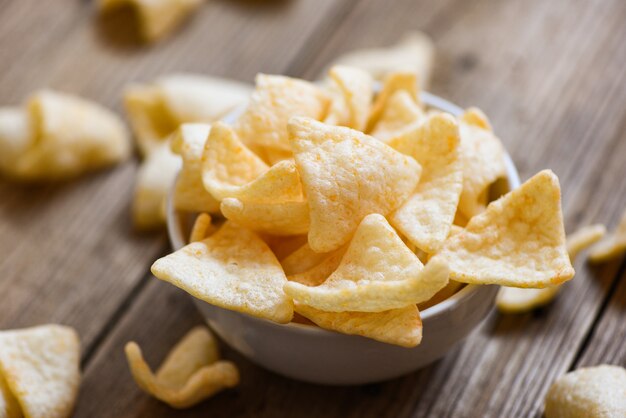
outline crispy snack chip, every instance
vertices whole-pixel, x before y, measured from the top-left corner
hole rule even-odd
[[[347,114],[345,126],[359,130],[364,130],[368,118],[373,95],[373,81],[369,73],[354,67],[339,66],[335,66],[330,69],[329,74],[330,78],[335,82],[341,94]]]
[[[145,42],[152,42],[157,40],[173,30],[177,26],[190,14],[202,4],[204,0],[99,0],[98,4],[101,11],[105,13],[123,6],[130,6],[136,11],[141,34]]]
[[[301,176],[310,211],[311,224],[309,232],[309,244],[315,252],[329,252],[339,247],[348,241],[361,220],[370,213],[386,214],[400,206],[414,190],[419,180],[421,169],[419,165],[413,158],[405,156],[379,141],[360,132],[343,127],[334,127],[306,118],[292,118],[289,124],[289,130],[296,163]]]
[[[339,254],[339,258],[341,258],[347,249],[347,245],[338,249],[327,253],[318,253],[312,250],[309,244],[306,243],[299,248],[283,260],[280,262],[287,276],[303,272],[312,268],[321,263],[325,259],[333,254]]]
[[[387,107],[388,103],[395,94],[400,91],[406,91],[415,103],[420,103],[418,81],[414,73],[407,72],[395,72],[389,74],[385,79],[383,85],[374,102],[367,124],[366,132],[371,132],[378,123]]]
[[[423,85],[427,86],[430,78],[434,56],[434,46],[432,41],[426,34],[416,31],[407,33],[397,44],[390,47],[383,48],[358,50],[347,53],[336,60],[335,64],[357,67],[369,72],[376,80],[383,80],[387,74],[398,71],[411,72],[418,76]]]
[[[298,302],[328,312],[343,312],[347,311],[370,312],[380,312],[392,309],[401,308],[428,300],[448,283],[448,268],[444,263],[430,262],[425,269],[414,253],[409,250],[383,216],[375,213],[365,217],[359,226],[337,270],[321,285],[312,287],[293,281],[288,282],[284,287],[286,293]]]
[[[589,260],[594,263],[601,263],[617,257],[625,253],[626,251],[626,213],[625,211],[615,232],[611,234],[604,240],[600,242],[591,249]]]
[[[553,300],[560,290],[561,285],[553,285],[541,289],[523,288],[503,287],[500,289],[496,298],[496,305],[501,312],[508,313],[513,313],[526,312],[536,308],[547,304]],[[584,227],[567,237],[567,251],[573,264],[579,252],[588,247],[602,238],[606,232],[604,225],[597,224]]]
[[[189,242],[198,242],[204,240],[214,232],[215,232],[215,228],[212,224],[212,219],[209,213],[200,213],[196,218],[192,227],[190,234]]]
[[[226,198],[221,203],[221,210],[224,217],[244,227],[260,232],[276,235],[295,235],[307,233],[310,223],[308,207],[306,201],[302,200],[298,201],[288,201],[277,203],[261,203],[253,202],[247,203],[235,198]]]
[[[210,125],[204,124],[182,124],[172,137],[170,145],[173,151],[182,157],[183,164],[176,182],[173,198],[176,209],[185,211],[219,213],[219,203],[204,187],[202,176],[202,157],[205,145],[211,129]]]
[[[552,384],[546,396],[545,405],[545,418],[583,418],[592,417],[603,418],[622,417],[626,416],[626,369],[618,366],[608,365],[601,365],[595,367],[583,368],[570,372],[559,378]]]
[[[167,281],[191,294],[195,297],[216,306],[264,318],[281,323],[288,323],[294,314],[291,300],[287,297],[282,289],[287,280],[283,270],[268,246],[254,233],[227,221],[217,232],[203,241],[192,243],[173,253],[156,261],[151,268],[152,272],[157,278]]]
[[[80,343],[76,332],[68,327],[56,325],[45,325],[25,329],[0,332],[0,415],[8,417],[39,417],[62,418],[70,417],[76,400],[80,383]]]
[[[391,224],[403,234],[418,248],[428,253],[433,253],[440,249],[449,234],[456,212],[463,183],[463,166],[459,149],[460,138],[457,124],[453,117],[443,113],[428,117],[426,121],[415,129],[391,141],[389,145],[399,151],[416,159],[422,167],[422,176],[413,195],[389,217]]]
[[[33,94],[23,108],[0,108],[0,171],[18,180],[33,181],[60,180],[76,176],[83,173],[118,163],[129,156],[131,150],[128,132],[119,117],[110,111],[92,102],[70,95],[48,90],[43,90]]]
[[[388,143],[392,138],[400,136],[404,133],[414,129],[417,123],[421,121],[425,116],[423,111],[409,92],[402,90],[398,90],[391,95],[384,108],[382,114],[370,134],[381,141]]]
[[[506,176],[506,168],[504,164],[504,149],[500,141],[494,134],[486,117],[479,109],[470,108],[460,118],[461,153],[464,166],[463,189],[459,203],[459,211],[468,219],[483,211],[487,203],[488,187],[497,180]]]
[[[403,308],[380,312],[326,312],[301,304],[295,304],[295,311],[322,328],[346,334],[363,336],[379,341],[406,347],[415,347],[421,342],[422,334],[422,324],[418,309],[414,305]]]
[[[155,375],[145,361],[140,348],[134,341],[126,344],[125,351],[129,366],[135,381],[142,390],[175,408],[188,408],[212,396],[223,389],[235,387],[239,382],[239,373],[236,367],[232,362],[219,360],[219,352],[216,340],[206,328],[199,326],[189,331],[177,345],[172,349]]]
[[[497,284],[515,287],[535,287],[540,288],[562,283],[572,278],[574,274],[565,246],[565,237],[561,207],[560,187],[557,176],[549,170],[544,170],[530,179],[519,188],[490,204],[484,212],[472,218],[462,232],[449,238],[445,243],[443,248],[430,262],[441,260],[450,266],[451,279],[465,283],[488,284]]]
[[[167,143],[163,143],[148,156],[140,166],[136,179],[132,208],[133,222],[138,229],[145,230],[156,228],[165,224],[166,216],[166,198],[174,183],[177,174],[182,165],[181,158],[173,153]]]
[[[127,87],[124,93],[124,104],[141,154],[146,155],[163,142],[183,123],[209,123],[221,118],[235,107],[246,102],[252,89],[249,85],[224,79],[199,75],[182,73],[165,76],[149,84],[135,84]]]
[[[307,242],[307,235],[305,234],[289,236],[279,236],[267,234],[260,235],[275,255],[280,262]]]
[[[316,86],[305,81],[282,76],[259,74],[256,78],[256,88],[252,95],[250,103],[245,113],[240,117],[235,126],[236,130],[243,143],[262,156],[265,149],[275,149],[287,152],[291,150],[287,129],[287,123],[292,116],[304,116],[319,120],[323,118],[329,105],[330,100],[326,93]]]
[[[347,245],[339,249],[329,253],[326,253],[324,258],[317,264],[307,270],[295,273],[288,276],[288,280],[300,283],[309,286],[317,286],[322,284],[339,266],[347,248]]]

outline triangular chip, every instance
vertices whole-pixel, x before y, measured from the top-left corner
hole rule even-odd
[[[411,157],[405,156],[379,141],[360,132],[348,128],[331,126],[306,118],[293,118],[289,124],[289,129],[296,162],[310,208],[311,225],[309,233],[309,244],[315,252],[329,252],[339,247],[348,241],[361,220],[370,213],[380,213],[385,215],[400,206],[414,190],[419,180],[421,169],[418,163]]]
[[[239,140],[234,130],[224,123],[217,122],[212,127],[203,152],[202,180],[205,188],[218,200],[228,197],[230,193],[236,193],[239,187],[252,181],[268,170],[268,166]]]
[[[232,362],[219,360],[219,353],[216,340],[205,327],[196,327],[186,334],[180,342],[172,349],[155,375],[143,358],[141,350],[135,342],[129,342],[125,348],[128,363],[134,378],[140,388],[151,395],[175,408],[188,408],[208,398],[221,390],[234,387],[239,383],[239,373],[236,367]]]
[[[566,248],[561,205],[561,198],[559,182],[555,174],[548,170],[544,170],[533,177],[517,189],[490,204],[484,212],[472,218],[462,232],[449,238],[441,251],[430,261],[441,260],[450,265],[451,279],[465,283],[494,284],[516,287],[533,287],[540,288],[561,283],[572,278],[574,273]]]
[[[331,254],[340,253],[340,258],[344,254],[347,247],[345,246],[328,253],[318,253],[312,250],[309,244],[307,242],[280,262],[287,276],[288,276],[306,271],[314,267],[320,263]]]
[[[611,234],[604,240],[593,247],[590,253],[590,261],[597,263],[607,261],[626,253],[626,213],[625,211],[615,232]]]
[[[370,134],[372,136],[386,143],[393,138],[401,135],[415,128],[417,123],[421,121],[425,116],[423,111],[415,101],[413,97],[408,91],[402,90],[398,90],[392,94],[386,104],[380,119],[377,122]]]
[[[487,203],[488,187],[497,180],[506,176],[506,168],[504,162],[504,149],[500,141],[491,130],[488,120],[480,110],[473,108],[467,110],[460,118],[461,152],[464,167],[463,178],[463,189],[459,203],[459,210],[467,219],[483,211]]]
[[[290,280],[285,286],[285,292],[296,301],[327,312],[343,312],[347,311],[370,312],[377,312],[406,307],[429,299],[448,283],[448,267],[442,263],[429,263],[425,269],[414,253],[409,250],[383,216],[375,213],[364,218],[357,230],[337,270],[320,286],[311,287]]]
[[[288,275],[288,280],[300,283],[309,286],[316,286],[320,285],[338,268],[347,249],[347,245],[332,252],[324,254],[324,258],[317,264],[303,271],[301,271]]]
[[[221,210],[224,217],[244,227],[260,232],[276,235],[296,235],[306,233],[309,229],[310,222],[307,202],[303,200],[272,203],[243,202],[235,198],[225,198],[221,204]]]
[[[368,117],[373,95],[373,81],[371,76],[366,72],[357,68],[342,66],[335,66],[329,70],[329,76],[338,86],[349,112],[349,119],[345,126],[355,129],[363,131],[367,122]]]
[[[418,309],[413,305],[403,308],[380,312],[326,312],[301,304],[295,304],[295,311],[322,328],[346,334],[362,336],[386,343],[407,347],[415,347],[421,342],[422,334],[422,324]]]
[[[329,97],[318,87],[305,81],[282,76],[259,74],[256,78],[256,88],[252,95],[250,103],[245,113],[240,117],[235,126],[236,131],[243,142],[256,152],[265,148],[276,149],[290,151],[287,129],[287,123],[292,116],[304,116],[319,120],[323,117],[329,104]]]
[[[283,260],[292,253],[304,245],[307,241],[307,235],[303,234],[291,236],[280,236],[268,234],[262,234],[261,237],[271,249],[279,261]]]
[[[422,176],[413,195],[389,217],[391,224],[420,249],[428,253],[435,253],[447,238],[455,216],[463,183],[463,165],[459,150],[459,136],[458,125],[452,116],[445,114],[431,116],[419,127],[393,140],[390,145],[399,151],[415,158],[422,167]]]
[[[21,410],[20,416],[31,417],[53,417],[63,418],[71,415],[77,397],[80,381],[80,343],[76,332],[68,327],[56,325],[46,325],[25,329],[0,332],[0,378],[17,401]],[[10,408],[15,410],[15,404],[9,397]]]
[[[240,227],[230,222],[226,222],[219,231],[203,241],[192,243],[173,253],[156,261],[152,267],[152,273],[158,278],[169,282],[196,297],[216,306],[264,318],[281,323],[288,323],[293,315],[292,302],[285,294],[282,288],[287,280],[281,266],[267,245],[252,231]]]
[[[219,203],[204,187],[202,179],[202,157],[204,148],[211,129],[209,124],[182,124],[173,136],[170,144],[173,151],[182,157],[183,164],[176,182],[173,199],[175,208],[181,211],[219,213]]]
[[[383,85],[374,102],[371,113],[368,119],[366,132],[371,132],[379,121],[386,107],[388,102],[395,93],[399,91],[404,91],[408,92],[415,103],[420,103],[418,81],[416,75],[410,72],[395,72],[389,74],[385,79]]]

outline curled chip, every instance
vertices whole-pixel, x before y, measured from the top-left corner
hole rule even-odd
[[[551,302],[558,293],[560,289],[561,285],[554,285],[538,289],[502,287],[499,291],[496,300],[496,305],[501,312],[512,313],[526,312],[538,307],[543,306]],[[567,251],[573,264],[579,252],[588,247],[602,238],[606,231],[605,226],[597,224],[584,227],[567,237]]]
[[[236,367],[232,362],[219,360],[219,352],[216,340],[205,327],[196,327],[186,334],[180,342],[172,349],[155,375],[143,358],[141,350],[135,342],[127,343],[125,350],[128,363],[133,376],[139,387],[147,393],[175,408],[188,408],[210,397],[223,389],[235,387],[239,382],[239,373]]]
[[[379,141],[360,132],[348,128],[331,126],[306,118],[294,118],[288,123],[295,159],[309,205],[311,222],[309,233],[309,244],[315,252],[328,252],[338,248],[348,241],[362,219],[370,213],[380,213],[384,215],[400,206],[414,190],[419,180],[421,169],[418,163],[411,157],[405,156]]]
[[[463,184],[463,166],[459,150],[459,136],[458,125],[452,116],[445,114],[432,115],[422,124],[413,130],[393,139],[389,145],[399,151],[416,159],[422,167],[422,176],[412,196],[390,216],[390,222],[416,246],[427,253],[437,252],[447,238],[453,223]]]
[[[422,302],[429,299],[447,284],[449,271],[444,263],[430,262],[425,269],[414,253],[409,250],[383,216],[374,213],[365,217],[359,226],[337,270],[321,285],[312,287],[291,280],[284,286],[285,292],[297,302],[328,312],[356,311],[361,312],[380,312],[392,309],[402,308]]]
[[[489,186],[497,180],[506,176],[506,168],[504,164],[504,149],[500,141],[494,134],[486,117],[479,109],[470,108],[460,117],[461,153],[464,167],[463,178],[463,189],[459,203],[459,211],[468,219],[483,211],[487,203],[488,191]]]
[[[145,41],[150,42],[155,41],[170,32],[182,22],[185,18],[202,4],[203,0],[99,0],[99,7],[102,12],[106,12],[124,6],[129,6],[133,8],[137,15],[139,25],[141,34]]]
[[[245,84],[223,79],[191,74],[173,74],[158,79],[150,84],[137,84],[129,86],[124,93],[124,102],[139,149],[142,154],[146,155],[163,142],[183,123],[209,123],[221,118],[235,107],[247,101],[251,90],[250,86]]]
[[[549,170],[544,170],[530,179],[520,187],[490,204],[484,212],[472,218],[462,232],[452,236],[444,243],[444,247],[430,262],[440,260],[450,265],[451,279],[465,283],[488,284],[497,284],[515,287],[536,287],[540,288],[565,282],[574,276],[574,270],[569,259],[565,245],[560,189],[558,178]]]
[[[308,207],[306,201],[301,200],[297,201],[289,201],[274,203],[259,203],[253,202],[247,203],[235,198],[226,198],[221,203],[221,210],[224,217],[240,225],[255,231],[276,235],[295,235],[307,233],[310,224]]]
[[[206,143],[202,158],[202,179],[204,186],[213,196],[219,200],[229,197],[239,191],[240,187],[252,181],[268,170],[269,168],[261,159],[244,145],[238,138],[234,130],[224,123],[218,122],[213,125]]]
[[[590,261],[596,263],[604,262],[619,256],[626,252],[626,213],[625,211],[615,232],[611,234],[604,240],[600,242],[591,249],[590,256]]]
[[[202,212],[219,213],[219,203],[204,187],[202,177],[202,157],[205,145],[211,129],[210,125],[204,124],[182,124],[172,137],[171,142],[171,149],[182,157],[183,164],[177,179],[173,196],[175,209],[193,212]]]
[[[45,325],[20,330],[0,331],[0,416],[11,418],[16,417],[37,417],[66,418],[71,416],[78,393],[80,382],[80,343],[76,332],[68,327],[56,325]]]
[[[566,374],[555,381],[550,388],[546,396],[545,405],[545,418],[583,418],[590,417],[605,418],[622,417],[626,416],[626,369],[618,366],[608,365],[601,365],[596,367],[582,368]]]
[[[177,174],[182,165],[181,158],[173,153],[167,143],[163,143],[148,156],[141,165],[137,175],[132,206],[133,221],[136,227],[143,230],[151,229],[164,225],[166,218],[166,198],[174,183]]]
[[[48,90],[44,90],[33,94],[23,108],[0,108],[0,171],[18,180],[33,181],[60,180],[76,176],[80,174],[117,163],[127,158],[131,150],[128,132],[119,117],[108,110],[96,104],[77,97]]]
[[[384,112],[390,99],[399,91],[405,91],[410,95],[414,102],[419,103],[419,90],[417,77],[413,73],[407,72],[395,72],[389,74],[385,79],[381,90],[378,94],[373,104],[372,109],[367,122],[367,132],[371,132],[378,123]]]
[[[335,82],[340,93],[339,99],[343,103],[338,106],[331,106],[330,110],[339,109],[340,114],[334,116],[335,120],[333,124],[345,126],[359,130],[364,130],[369,115],[373,94],[373,81],[370,75],[366,72],[357,68],[341,66],[335,66],[330,69],[329,74],[330,78]],[[345,110],[346,115],[341,114]],[[327,119],[326,123],[331,123]]]
[[[381,141],[388,143],[392,138],[397,137],[415,128],[416,124],[420,122],[424,117],[424,113],[410,93],[404,90],[398,90],[391,95],[384,108],[382,114],[370,134]]]
[[[434,46],[432,41],[426,34],[416,31],[407,33],[397,44],[384,48],[358,50],[347,53],[336,60],[335,64],[357,67],[369,72],[376,80],[383,80],[387,74],[399,71],[411,72],[417,75],[423,85],[427,86],[430,78],[434,56]]]
[[[381,312],[326,312],[299,303],[295,304],[295,311],[322,328],[340,332],[345,334],[358,335],[370,338],[379,341],[406,347],[415,347],[421,342],[422,334],[422,324],[418,309],[413,305],[398,309]]]
[[[251,97],[250,103],[246,111],[237,121],[235,129],[243,142],[254,151],[261,155],[267,150],[279,150],[287,153],[291,150],[287,130],[287,123],[292,116],[304,116],[319,120],[324,116],[329,105],[329,98],[326,93],[316,86],[305,81],[282,76],[259,74],[256,78],[256,88]]]
[[[205,240],[192,243],[173,253],[156,261],[151,268],[152,272],[157,278],[167,281],[200,299],[219,307],[249,314],[281,323],[288,323],[293,315],[293,306],[291,300],[284,294],[283,287],[287,279],[279,263],[267,245],[255,233],[227,221],[218,231]]]
[[[190,235],[189,242],[196,242],[201,241],[211,235],[214,231],[214,227],[212,224],[212,220],[211,216],[207,213],[200,213],[196,218],[192,227]]]

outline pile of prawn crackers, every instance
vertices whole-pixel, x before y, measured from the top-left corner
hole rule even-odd
[[[494,185],[506,180],[505,151],[484,113],[472,107],[457,117],[422,105],[416,74],[411,72],[393,72],[387,75],[379,89],[369,72],[349,66],[333,66],[322,84],[281,76],[259,74],[246,109],[233,123],[183,124],[171,138],[171,149],[182,156],[183,164],[171,199],[178,212],[198,214],[188,245],[154,262],[152,273],[211,305],[283,324],[297,321],[340,333],[358,335],[394,345],[415,347],[423,340],[420,311],[441,301],[465,286],[494,284],[519,288],[544,288],[561,284],[575,276],[566,247],[559,180],[549,169],[538,173],[520,187],[494,199]]]

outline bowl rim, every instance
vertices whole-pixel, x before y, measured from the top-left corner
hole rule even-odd
[[[166,208],[167,230],[170,245],[175,251],[188,244],[179,221],[178,212],[174,207],[172,198],[176,179],[167,196]],[[463,288],[444,300],[420,312],[421,321],[425,321],[429,318],[438,316],[446,311],[450,310],[464,299],[479,290],[482,285],[472,284],[466,284]],[[277,323],[267,319],[259,318],[242,312],[230,310],[231,312],[245,316],[266,326],[286,327],[301,332],[320,335],[343,335],[332,331],[310,325],[291,322],[284,324]],[[462,116],[464,109],[436,95],[422,91],[420,97],[423,103],[428,106],[451,114],[457,117]],[[518,188],[521,183],[518,170],[505,148],[503,156],[510,190]],[[245,106],[239,106],[227,114],[222,120],[233,121],[245,110]],[[225,309],[209,304],[190,295],[196,303],[205,303],[217,309]]]

